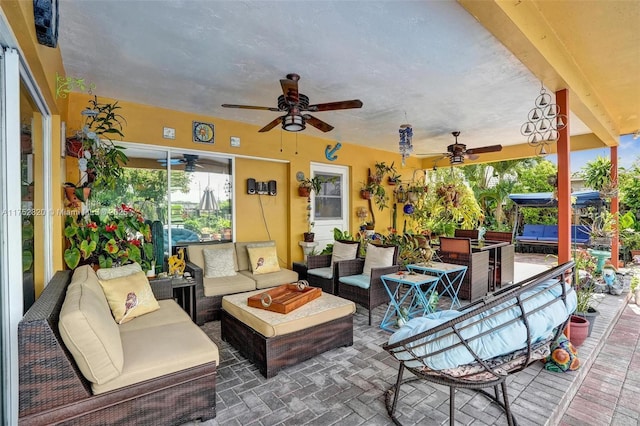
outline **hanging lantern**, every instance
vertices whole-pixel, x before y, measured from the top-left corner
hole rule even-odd
[[[412,126],[409,124],[401,124],[399,131],[400,138],[399,143],[399,151],[401,155],[402,159],[402,166],[405,166],[405,160],[409,157],[413,150],[412,139],[413,134],[412,130]]]

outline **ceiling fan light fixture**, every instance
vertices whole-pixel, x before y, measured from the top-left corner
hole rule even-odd
[[[464,163],[464,156],[463,154],[455,153],[451,155],[450,160],[450,164],[455,165]]]
[[[304,130],[306,126],[304,119],[301,115],[285,115],[282,122],[282,127],[285,131],[296,132]]]

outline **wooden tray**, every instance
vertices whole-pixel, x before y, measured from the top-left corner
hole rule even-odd
[[[293,284],[285,284],[248,298],[248,306],[267,310],[284,314],[286,314],[321,296],[323,291],[319,288],[306,286],[303,290],[299,290],[297,282]],[[271,299],[270,304],[268,304],[270,296]]]

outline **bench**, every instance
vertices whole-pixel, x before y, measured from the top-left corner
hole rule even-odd
[[[524,224],[523,233],[515,237],[517,248],[521,251],[528,246],[549,246],[556,247],[558,243],[558,225]],[[574,225],[571,225],[571,243],[583,246],[589,245],[590,241],[590,227],[586,225]]]
[[[577,304],[575,292],[570,284],[574,262],[570,261],[518,283],[504,288],[456,311],[439,311],[424,317],[414,318],[393,334],[383,348],[399,361],[397,381],[385,393],[385,403],[389,415],[396,424],[400,424],[394,414],[401,395],[412,395],[411,391],[400,393],[400,387],[406,383],[421,380],[450,387],[450,425],[455,424],[455,388],[472,389],[487,397],[505,411],[509,425],[516,424],[508,404],[506,376],[522,370],[532,363],[549,355],[551,345],[560,338]],[[496,395],[491,395],[482,388],[493,387]],[[414,374],[403,380],[405,368]],[[498,397],[502,390],[502,400]]]

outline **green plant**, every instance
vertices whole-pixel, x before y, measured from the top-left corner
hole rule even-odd
[[[129,161],[124,151],[124,147],[115,144],[111,138],[124,136],[122,132],[123,124],[127,121],[117,112],[121,108],[117,101],[113,103],[100,103],[96,95],[94,98],[89,100],[89,105],[82,113],[85,118],[85,122],[83,127],[76,137],[82,145],[80,158],[86,159],[86,173],[89,178],[87,182],[95,189],[115,189],[118,180],[122,178],[124,165]],[[83,187],[88,183],[82,183]]]
[[[640,289],[640,275],[636,274],[634,274],[631,279],[630,284],[630,290],[632,293],[636,291],[639,287]]]
[[[149,270],[154,259],[154,253],[150,227],[143,218],[140,212],[123,204],[116,211],[103,216],[90,214],[75,216],[66,216],[64,233],[68,243],[68,247],[63,254],[66,265],[72,270],[80,264],[91,264],[98,265],[102,268],[107,268],[117,264],[123,264],[133,261],[140,263],[144,270]]]
[[[423,263],[427,263],[431,261],[433,255],[433,251],[428,243],[428,239],[423,235],[410,232],[400,234],[393,228],[388,228],[388,234],[379,236],[383,244],[389,244],[398,246],[398,262],[403,266],[410,264]]]

